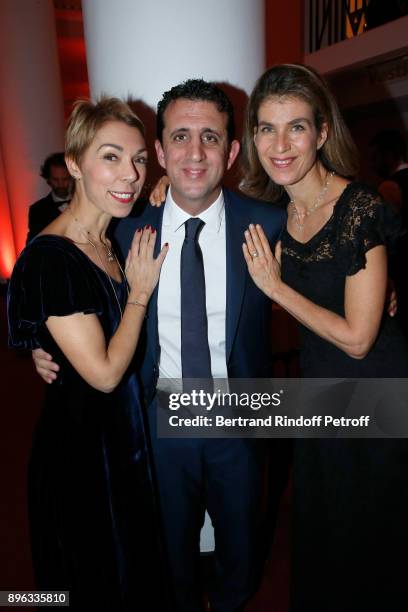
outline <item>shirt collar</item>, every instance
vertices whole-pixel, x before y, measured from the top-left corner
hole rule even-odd
[[[170,186],[168,190],[163,213],[163,226],[169,227],[171,231],[176,232],[182,227],[186,220],[193,216],[186,212],[177,205],[173,199]],[[206,223],[206,229],[217,234],[220,231],[221,225],[225,215],[224,204],[224,197],[222,188],[218,197],[208,208],[197,216]]]
[[[62,203],[69,202],[71,198],[70,194],[66,195],[68,196],[64,198],[59,197],[56,195],[55,195],[54,191],[51,191],[51,196],[52,198],[55,203],[59,203],[64,202]]]

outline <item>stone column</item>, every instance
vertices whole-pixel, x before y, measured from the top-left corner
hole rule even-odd
[[[151,0],[147,1],[135,0],[82,0],[90,88],[93,96],[97,96],[102,92],[126,97],[129,92],[154,107],[164,90],[188,78],[202,77],[208,80],[226,82],[249,93],[256,79],[265,68],[264,0]]]

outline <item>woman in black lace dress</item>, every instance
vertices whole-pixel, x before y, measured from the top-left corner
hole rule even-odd
[[[254,281],[263,291],[295,317],[301,324],[301,368],[304,377],[408,377],[408,348],[393,319],[383,313],[387,281],[387,245],[399,230],[390,210],[374,190],[349,179],[357,172],[356,150],[336,104],[324,81],[312,70],[300,65],[281,65],[268,70],[258,81],[249,101],[244,147],[244,160],[247,170],[242,189],[252,196],[275,201],[285,190],[289,197],[287,225],[274,258],[260,226],[249,228],[243,248],[249,271]],[[395,609],[407,597],[406,568],[399,562],[408,549],[408,446],[405,440],[309,439],[296,441],[294,465],[294,527],[292,609],[298,611],[322,611]]]
[[[106,230],[112,216],[120,218],[129,214],[145,180],[147,157],[143,125],[127,104],[115,98],[104,98],[97,103],[81,102],[76,105],[68,126],[66,141],[67,166],[76,183],[75,193],[69,208],[27,245],[18,259],[10,282],[8,310],[11,347],[29,349],[42,348],[54,355],[60,367],[58,380],[47,388],[43,411],[36,429],[29,470],[29,507],[31,539],[36,582],[38,590],[62,590],[70,592],[70,609],[118,612],[172,608],[165,600],[165,576],[151,467],[149,442],[139,398],[137,374],[132,362],[148,301],[157,282],[167,247],[154,259],[155,232],[149,228],[136,233],[125,266],[119,263],[106,236]]]

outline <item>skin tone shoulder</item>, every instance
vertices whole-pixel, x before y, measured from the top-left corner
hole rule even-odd
[[[316,127],[311,106],[301,98],[291,97],[270,97],[261,104],[258,111],[258,126],[255,131],[254,140],[260,162],[266,172],[274,182],[283,185],[297,210],[296,216],[289,211],[287,231],[299,242],[306,243],[323,227],[333,213],[333,208],[347,184],[346,180],[336,175],[329,183],[322,203],[308,216],[307,214],[322,191],[328,178],[328,172],[317,159],[317,151],[324,143],[328,134],[327,124],[323,123],[320,129]],[[367,354],[377,336],[383,311],[387,281],[387,261],[385,247],[379,246],[367,251],[367,266],[355,274],[346,278],[345,291],[345,317],[340,316],[315,304],[292,289],[281,280],[280,269],[280,244],[273,256],[261,226],[251,226],[245,235],[243,250],[250,274],[258,287],[295,317],[298,321],[354,358],[361,359]],[[303,219],[302,231],[298,229]]]
[[[62,236],[73,243],[110,276],[117,280],[122,280],[117,260],[109,262],[105,255],[107,246],[106,229],[113,216],[121,218],[128,215],[143,186],[145,178],[147,157],[145,141],[139,130],[119,121],[107,121],[98,131],[79,162],[67,157],[67,167],[76,181],[76,190],[69,209],[65,211],[41,233]],[[63,317],[49,317],[46,322],[47,327],[56,342],[76,370],[90,385],[103,392],[110,392],[117,386],[126,370],[135,351],[148,300],[157,283],[162,263],[168,250],[166,245],[156,260],[152,257],[156,236],[150,229],[136,232],[126,263],[126,274],[130,287],[129,301],[124,310],[120,325],[107,346],[102,328],[96,315],[79,313]],[[58,366],[54,365],[53,372],[49,371],[47,356],[43,365],[37,365],[38,371],[45,368],[47,382],[54,380]],[[131,300],[138,304],[128,304]]]

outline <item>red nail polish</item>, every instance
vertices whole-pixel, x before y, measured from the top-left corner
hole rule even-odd
[[[137,230],[137,234],[138,233],[142,231],[142,228],[138,228]]]
[[[152,233],[155,233],[156,231],[156,229],[152,227],[151,229]]]
[[[164,246],[167,246],[165,247],[169,246],[169,244],[167,241]]]

